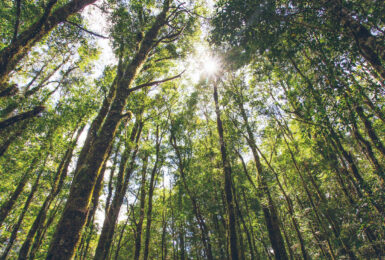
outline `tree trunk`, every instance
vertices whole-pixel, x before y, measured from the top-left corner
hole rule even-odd
[[[28,28],[22,32],[6,47],[0,51],[0,90],[5,88],[9,73],[15,68],[22,58],[26,56],[33,46],[37,43],[60,23],[66,21],[68,17],[84,8],[86,6],[96,1],[97,0],[73,0],[51,13],[52,9],[58,0],[50,0],[45,9],[42,17]]]
[[[23,208],[21,214],[20,214],[17,222],[14,226],[8,243],[1,257],[0,258],[1,260],[5,260],[17,237],[18,232],[23,220],[24,220],[24,217],[35,194],[38,189],[39,185],[40,178],[42,174],[45,171],[42,168],[39,172],[33,185],[28,196]]]
[[[50,193],[46,198],[28,233],[26,238],[23,244],[20,249],[18,259],[21,260],[27,259],[29,253],[30,247],[36,234],[39,229],[41,229],[44,223],[49,209],[52,202],[60,192],[63,186],[66,177],[68,172],[68,168],[70,164],[72,157],[74,149],[79,138],[84,128],[84,126],[78,129],[75,139],[71,142],[59,165],[54,178]]]
[[[263,211],[269,235],[270,241],[277,259],[288,259],[283,238],[280,229],[279,224],[279,220],[274,203],[271,196],[270,191],[264,176],[265,174],[258,154],[255,140],[254,135],[249,125],[248,120],[243,104],[242,100],[238,100],[238,104],[240,112],[245,124],[248,137],[247,136],[247,141],[252,152],[256,166],[257,170],[257,178],[259,186],[263,193],[259,192],[260,196],[264,196],[266,197],[269,205],[264,205],[262,202]]]
[[[33,159],[33,160],[27,171],[23,176],[19,182],[15,190],[12,194],[10,198],[5,202],[2,205],[0,209],[0,227],[2,226],[3,222],[6,218],[12,209],[18,198],[24,189],[25,185],[27,184],[31,174],[35,169],[36,165],[39,161],[39,156],[38,156]]]
[[[363,111],[362,107],[357,104],[354,105],[354,106],[357,113],[361,120],[364,124],[365,129],[367,133],[374,145],[377,149],[382,155],[385,160],[385,148],[382,142],[378,137],[376,133],[371,122],[366,116]]]
[[[46,222],[41,229],[38,230],[35,236],[34,242],[31,248],[29,255],[29,260],[34,260],[36,254],[42,243],[46,233],[48,229],[51,225],[56,217],[58,212],[61,208],[60,206],[62,202],[62,200],[58,200],[55,205],[48,217]]]
[[[135,242],[135,251],[134,258],[135,260],[139,260],[140,252],[141,248],[142,234],[142,228],[145,215],[145,209],[146,189],[146,176],[148,161],[148,154],[146,153],[144,158],[143,159],[142,177],[140,189],[140,209],[138,224],[137,222],[135,236],[136,237]]]
[[[4,129],[5,129],[23,120],[31,119],[41,113],[45,108],[44,106],[38,106],[33,109],[29,111],[25,112],[19,114],[4,120],[0,122],[0,133],[4,131]]]
[[[239,259],[239,255],[236,226],[236,215],[234,207],[233,197],[232,190],[232,172],[230,164],[228,160],[225,142],[224,137],[222,122],[220,116],[220,111],[218,98],[217,85],[216,87],[217,82],[214,82],[213,85],[214,92],[213,93],[214,98],[216,115],[217,119],[217,129],[219,137],[219,141],[221,154],[224,173],[224,180],[226,200],[227,207],[228,221],[227,225],[229,242],[230,248],[231,260],[235,260]]]
[[[78,163],[75,171],[75,175],[64,211],[53,236],[49,250],[48,249],[47,259],[68,259],[72,258],[80,240],[81,236],[81,232],[85,224],[89,208],[91,196],[102,166],[105,161],[112,144],[114,138],[119,124],[122,118],[122,113],[126,105],[130,87],[140,71],[150,52],[156,44],[155,40],[160,30],[166,24],[166,15],[170,7],[168,1],[166,0],[160,13],[152,26],[147,32],[141,43],[138,51],[126,68],[122,76],[118,80],[116,94],[111,106],[98,135],[87,153],[82,163]]]
[[[210,239],[207,227],[205,223],[206,223],[201,213],[199,205],[195,195],[190,189],[187,183],[182,156],[179,148],[176,142],[176,138],[174,134],[175,133],[171,133],[171,139],[170,137],[171,144],[173,147],[176,153],[178,160],[177,164],[178,164],[179,171],[181,175],[183,184],[192,203],[193,208],[193,212],[196,218],[201,232],[201,236],[202,242],[204,246],[206,255],[209,260],[213,259]]]
[[[135,161],[138,150],[139,142],[143,125],[143,123],[137,120],[132,130],[130,137],[127,141],[126,147],[121,159],[117,178],[117,182],[116,189],[112,202],[110,206],[107,214],[104,221],[103,226],[95,253],[94,260],[103,260],[107,258],[112,242],[114,232],[123,200],[128,187],[130,177],[134,169]]]
[[[156,133],[156,157],[154,165],[151,174],[149,186],[148,199],[148,205],[146,217],[147,222],[146,223],[146,227],[145,240],[144,249],[143,260],[147,260],[149,255],[149,248],[151,235],[152,213],[153,195],[156,183],[157,174],[160,167],[162,163],[160,160],[160,152],[161,138],[159,135],[159,126],[157,126]]]

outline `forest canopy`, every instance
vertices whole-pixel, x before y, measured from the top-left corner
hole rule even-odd
[[[92,259],[96,260],[113,259],[210,259],[382,259],[385,255],[385,6],[382,0],[206,0],[2,0],[0,7],[0,259]]]

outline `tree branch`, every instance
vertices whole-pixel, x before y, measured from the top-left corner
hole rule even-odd
[[[172,80],[173,80],[177,78],[181,77],[181,76],[185,71],[184,69],[184,71],[177,75],[173,77],[167,78],[162,80],[150,82],[139,85],[130,89],[129,88],[129,92],[132,92],[141,89],[145,87],[156,85]]]
[[[75,23],[67,20],[68,21],[64,21],[80,29],[81,30],[86,32],[94,36],[99,37],[104,39],[108,39],[109,37],[104,36],[97,33],[91,31],[84,28],[78,24]]]
[[[13,38],[12,37],[12,41],[13,43],[16,39],[18,34],[19,25],[20,21],[21,5],[21,0],[16,0],[16,18],[15,22]]]

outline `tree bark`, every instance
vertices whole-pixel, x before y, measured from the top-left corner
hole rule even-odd
[[[242,100],[238,100],[238,106],[240,110],[241,115],[244,121],[248,137],[247,136],[247,141],[253,155],[257,170],[257,178],[259,187],[264,193],[259,196],[266,196],[269,205],[262,205],[264,215],[269,235],[270,241],[277,259],[288,259],[283,238],[281,233],[279,224],[279,220],[274,203],[271,196],[270,191],[264,176],[264,171],[257,151],[255,138],[250,126],[248,120],[243,104]]]
[[[146,153],[144,158],[143,161],[142,172],[142,176],[140,192],[140,206],[139,210],[140,210],[138,223],[137,223],[136,227],[135,238],[135,249],[134,258],[135,260],[139,260],[140,253],[141,247],[142,235],[142,231],[143,223],[145,215],[145,209],[146,189],[146,176],[148,161],[148,154]]]
[[[213,82],[213,92],[217,122],[217,129],[219,137],[219,141],[223,168],[224,172],[224,183],[225,187],[224,189],[226,197],[227,211],[228,218],[227,223],[228,236],[229,240],[231,260],[238,260],[239,256],[238,243],[236,225],[236,216],[233,198],[232,189],[232,172],[230,164],[228,160],[225,141],[224,138],[224,133],[222,123],[220,116],[220,111],[218,97],[217,86],[217,82]]]
[[[138,149],[139,142],[142,129],[143,123],[137,120],[132,130],[130,137],[128,141],[120,163],[115,194],[104,221],[102,230],[95,253],[94,260],[103,260],[107,258],[112,242],[113,237],[116,224],[119,214],[122,203],[128,186],[129,180],[134,169],[135,161]]]
[[[29,231],[25,240],[20,249],[18,259],[23,260],[28,258],[29,252],[34,238],[39,229],[43,228],[46,217],[51,204],[60,192],[64,184],[65,179],[67,175],[69,166],[71,161],[74,149],[79,138],[84,128],[84,126],[78,129],[75,139],[71,142],[59,165],[54,178],[50,193],[46,198],[41,207],[38,214],[35,219]]]
[[[28,28],[15,37],[11,43],[0,51],[0,90],[3,90],[9,74],[15,68],[22,58],[26,56],[32,47],[59,24],[65,21],[68,17],[84,8],[86,6],[96,1],[97,0],[73,0],[52,12],[52,10],[57,1],[58,0],[50,0],[45,9],[42,17]]]
[[[126,105],[130,87],[140,71],[150,52],[156,44],[155,40],[160,30],[167,22],[166,15],[170,7],[168,0],[166,0],[163,6],[161,13],[157,16],[153,25],[147,32],[141,43],[138,51],[126,68],[121,78],[118,78],[116,94],[111,106],[98,135],[89,150],[82,163],[78,163],[75,172],[75,177],[71,186],[70,193],[64,211],[53,236],[49,250],[48,249],[47,259],[69,259],[73,257],[75,250],[81,238],[81,232],[85,224],[92,194],[98,176],[99,176],[101,167],[107,158],[108,151],[111,147],[114,138],[119,124],[122,118],[122,113]]]

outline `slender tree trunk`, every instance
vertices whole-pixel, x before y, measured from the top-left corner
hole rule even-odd
[[[260,254],[258,251],[255,240],[255,235],[251,219],[251,217],[248,204],[246,198],[245,190],[242,186],[242,196],[245,206],[246,213],[248,224],[250,227],[250,232],[252,243],[252,248],[255,253],[256,258],[259,260],[260,258]]]
[[[160,152],[161,138],[159,135],[159,127],[157,127],[156,134],[156,157],[154,165],[152,170],[149,184],[148,201],[148,205],[146,217],[146,225],[145,242],[144,247],[143,260],[147,260],[149,255],[149,250],[151,235],[152,214],[153,196],[154,191],[156,183],[157,174],[162,162],[160,162]]]
[[[113,181],[118,162],[118,158],[119,152],[121,146],[122,140],[119,140],[118,144],[116,146],[114,159],[112,164],[112,168],[110,170],[108,186],[108,192],[106,200],[105,211],[105,216],[106,214],[107,216],[110,205],[112,197],[113,189]]]
[[[165,178],[165,174],[163,174],[163,193],[162,200],[163,204],[162,217],[162,233],[161,244],[162,256],[162,260],[166,260],[167,258],[167,253],[166,236],[167,229],[166,212],[166,204],[165,197],[166,199],[165,190],[165,182],[164,184]]]
[[[135,236],[136,237],[135,242],[135,251],[134,258],[135,260],[139,260],[140,252],[141,248],[142,234],[142,228],[145,215],[145,209],[146,189],[146,176],[148,161],[148,154],[145,154],[145,156],[143,159],[142,178],[141,182],[140,199],[140,206],[139,211],[140,209],[138,224],[137,222]]]
[[[75,146],[84,128],[84,126],[78,129],[75,139],[71,142],[59,165],[54,178],[50,193],[46,198],[28,233],[26,238],[20,249],[18,259],[18,260],[27,259],[31,245],[36,234],[38,230],[42,228],[52,201],[53,201],[60,192],[63,186],[66,177],[68,172],[68,168],[70,164]]]
[[[34,117],[41,113],[45,108],[44,106],[38,106],[29,111],[25,112],[19,114],[4,120],[0,122],[0,133],[4,131],[4,129],[5,129],[21,121],[33,118]]]
[[[120,232],[119,237],[116,248],[114,259],[117,260],[118,260],[120,250],[122,246],[121,245],[122,240],[123,238],[124,232],[129,220],[128,216]]]
[[[196,218],[201,232],[201,236],[202,242],[204,246],[206,255],[209,260],[213,259],[213,258],[210,239],[205,222],[200,210],[200,207],[197,200],[195,195],[190,189],[187,183],[184,168],[182,156],[179,148],[176,142],[176,138],[174,134],[172,132],[171,134],[171,139],[170,137],[171,144],[173,147],[176,153],[178,160],[178,165],[179,171],[181,175],[183,184],[192,203],[193,207],[193,212]]]
[[[4,138],[3,141],[0,146],[0,157],[4,155],[4,154],[12,143],[20,137],[24,131],[27,126],[28,122],[29,121],[25,121],[16,128],[18,129],[13,129],[15,130],[6,137],[8,138]]]
[[[29,260],[34,260],[35,256],[44,240],[45,234],[46,234],[48,229],[51,225],[56,217],[58,212],[61,207],[60,207],[62,200],[59,200],[54,207],[48,217],[46,222],[41,229],[38,230],[35,236],[34,242],[31,248],[29,255]]]
[[[243,104],[242,100],[238,100],[238,105],[243,119],[245,124],[248,137],[247,136],[247,141],[252,152],[256,166],[257,170],[257,176],[259,187],[263,193],[262,195],[259,191],[260,196],[265,196],[268,201],[268,205],[262,205],[265,219],[269,235],[270,241],[277,259],[288,259],[283,238],[280,229],[279,224],[279,220],[274,203],[271,196],[270,191],[265,179],[263,169],[257,150],[254,135],[249,125],[248,120]]]
[[[2,205],[0,209],[0,227],[2,226],[3,222],[6,218],[12,209],[18,198],[23,191],[26,184],[27,184],[31,174],[35,169],[36,166],[39,161],[39,158],[40,154],[39,152],[39,156],[35,157],[26,172],[21,179],[18,184],[15,190],[12,194],[10,198],[5,202]]]
[[[370,32],[365,26],[361,24],[355,19],[350,15],[347,9],[339,5],[338,1],[332,1],[335,9],[334,11],[338,13],[341,19],[341,23],[347,33],[352,35],[362,56],[366,59],[377,72],[379,75],[379,79],[383,81],[385,80],[385,68],[384,64],[385,60],[385,48],[381,44],[377,44],[379,39]]]
[[[7,256],[15,241],[17,237],[18,232],[23,220],[24,220],[24,217],[28,210],[30,204],[37,190],[38,190],[40,178],[42,174],[44,171],[44,169],[41,169],[38,174],[34,183],[32,187],[25,203],[21,213],[19,216],[18,220],[14,226],[8,243],[0,259],[3,260],[7,259]]]
[[[351,115],[352,127],[353,135],[357,141],[362,150],[364,154],[366,154],[368,158],[372,164],[374,168],[376,175],[378,175],[382,183],[383,187],[385,183],[385,172],[383,168],[380,164],[374,153],[371,145],[361,134],[358,129],[358,128],[357,124],[353,115]]]
[[[227,208],[228,220],[227,225],[229,242],[230,248],[231,260],[238,260],[239,256],[238,243],[236,225],[236,216],[234,204],[233,199],[232,188],[232,172],[230,164],[228,160],[225,141],[224,138],[224,132],[222,122],[220,116],[220,111],[218,97],[217,86],[217,82],[214,82],[213,85],[214,92],[213,93],[214,98],[216,115],[217,119],[217,129],[219,137],[219,141],[221,154],[224,173],[224,180],[226,200]]]
[[[382,142],[377,135],[370,120],[366,117],[362,108],[362,107],[357,104],[354,105],[354,106],[357,113],[359,117],[363,123],[366,131],[371,140],[376,148],[382,155],[385,160],[385,148]]]

